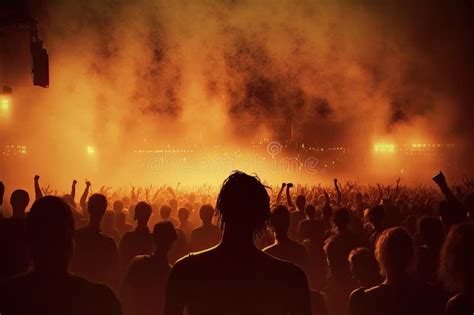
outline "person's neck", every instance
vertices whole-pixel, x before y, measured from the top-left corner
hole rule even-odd
[[[163,262],[168,263],[168,257],[167,252],[164,252],[158,249],[157,248],[153,254],[153,257],[157,260]]]
[[[101,221],[97,219],[93,218],[91,218],[88,226],[93,229],[98,230],[100,229],[101,225]]]
[[[289,240],[288,235],[285,233],[275,233],[275,237],[278,243],[282,243],[285,242]]]
[[[253,231],[245,231],[245,229],[239,231],[239,227],[234,227],[226,226],[223,234],[221,242],[219,244],[219,248],[224,249],[228,249],[233,251],[237,253],[243,251],[256,250],[254,243],[254,238]]]
[[[396,273],[392,274],[388,273],[384,282],[384,284],[393,284],[395,285],[406,282],[409,278],[409,277],[408,273],[404,272],[405,273]]]
[[[142,228],[140,229],[147,228],[148,228],[147,223],[148,222],[137,222],[137,228]]]
[[[202,226],[205,227],[213,226],[212,225],[212,221],[208,222],[203,222]]]
[[[54,282],[56,280],[60,280],[68,277],[69,275],[68,269],[67,265],[61,266],[56,266],[58,265],[53,266],[49,265],[47,266],[35,265],[33,269],[34,273],[40,277],[45,279],[48,281]]]
[[[25,218],[25,214],[24,210],[17,210],[13,209],[13,214],[11,215],[15,218],[21,219]]]

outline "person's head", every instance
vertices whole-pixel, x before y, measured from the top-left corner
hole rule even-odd
[[[395,227],[386,230],[380,234],[376,244],[375,254],[383,274],[392,279],[396,279],[407,273],[413,261],[414,250],[413,245],[413,241],[409,233],[403,228],[399,227]]]
[[[334,212],[333,217],[333,221],[338,230],[341,231],[346,230],[350,222],[350,210],[346,208],[339,208]]]
[[[153,233],[153,238],[155,245],[156,251],[163,254],[167,254],[172,247],[173,243],[177,240],[177,234],[175,229],[173,225],[170,221],[165,221],[158,223],[154,226]]]
[[[188,221],[190,213],[188,209],[189,208],[183,207],[178,210],[178,218],[180,222],[184,222]]]
[[[225,180],[218,195],[216,205],[216,209],[219,216],[221,227],[225,230],[229,228],[235,228],[234,231],[240,231],[244,234],[251,231],[253,234],[262,232],[266,227],[270,214],[270,199],[265,186],[262,184],[257,176],[251,176],[243,172],[235,171]]]
[[[73,249],[74,221],[72,212],[70,208],[61,198],[53,196],[46,196],[35,201],[26,219],[26,238],[35,270],[60,273],[67,271],[67,267],[71,257]]]
[[[329,205],[324,205],[322,209],[322,217],[325,222],[330,222],[333,216],[333,211],[331,206]]]
[[[270,222],[277,237],[278,238],[286,237],[288,232],[290,221],[290,217],[288,209],[284,206],[283,205],[279,205],[272,209],[270,218]]]
[[[440,248],[443,242],[445,234],[444,231],[444,227],[441,221],[437,217],[424,216],[418,220],[418,225],[417,232],[418,236],[422,241],[426,243],[427,246],[435,248]]]
[[[166,205],[162,205],[160,209],[160,217],[165,221],[170,219],[171,213],[172,210],[170,206]]]
[[[122,202],[123,201],[117,200],[113,202],[113,211],[116,213],[118,213],[122,211],[124,207],[124,203]]]
[[[107,208],[107,200],[105,196],[101,194],[96,193],[91,196],[88,201],[88,211],[90,216],[91,222],[100,223]]]
[[[24,190],[19,189],[14,191],[11,195],[10,199],[10,203],[12,207],[14,217],[19,216],[23,216],[25,212],[25,210],[28,205],[30,200],[29,198],[29,194]]]
[[[307,205],[305,208],[306,217],[311,220],[314,220],[316,215],[316,208],[312,205]]]
[[[385,210],[383,206],[381,205],[376,205],[374,206],[369,208],[368,213],[368,219],[371,224],[376,228],[378,228],[382,226],[384,220],[385,214]]]
[[[102,225],[104,229],[110,229],[114,227],[115,223],[115,212],[111,210],[107,210],[104,215],[102,222]]]
[[[127,214],[126,212],[122,210],[123,211],[117,212],[115,218],[115,222],[116,226],[121,226],[125,225],[127,216]]]
[[[376,285],[380,278],[380,273],[378,264],[376,259],[373,253],[366,248],[360,247],[351,251],[348,258],[351,268],[352,274],[355,280],[359,281],[361,285],[367,287],[371,286]]]
[[[135,213],[134,220],[136,220],[138,225],[142,226],[146,226],[151,215],[152,211],[152,210],[151,206],[147,203],[143,201],[139,202],[138,202],[135,208]]]
[[[305,210],[306,202],[306,197],[303,195],[298,195],[296,199],[296,206],[299,211],[303,211]]]
[[[470,294],[474,291],[474,225],[471,223],[463,223],[452,227],[449,232],[443,245],[440,256],[440,263],[439,272],[440,278],[446,286],[450,289]]]
[[[203,205],[202,205],[199,211],[200,219],[202,220],[203,224],[203,225],[207,225],[211,224],[213,216],[215,211],[211,204],[205,204]]]
[[[361,204],[363,201],[363,197],[362,193],[358,192],[355,195],[354,200],[356,204]]]

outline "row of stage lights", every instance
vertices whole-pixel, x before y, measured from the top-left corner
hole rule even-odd
[[[421,153],[432,152],[442,148],[454,148],[456,144],[438,144],[417,143],[413,144],[404,144],[403,148],[399,151],[405,152],[405,154],[409,154],[421,152]],[[374,146],[374,153],[393,153],[397,151],[395,144],[389,143],[375,143]]]

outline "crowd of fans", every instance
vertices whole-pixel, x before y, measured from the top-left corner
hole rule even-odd
[[[88,181],[78,202],[76,196],[77,181],[73,181],[70,193],[58,197],[48,189],[41,188],[39,175],[34,178],[35,200],[30,208],[30,197],[27,191],[19,189],[11,192],[9,203],[4,202],[5,186],[0,181],[0,314],[117,314],[134,315],[157,314],[173,315],[182,314],[302,314],[358,315],[385,314],[451,314],[474,314],[474,183],[466,180],[463,186],[449,187],[442,172],[432,178],[437,186],[404,186],[398,178],[393,186],[365,185],[348,182],[341,185],[335,178],[332,186],[283,184],[278,187],[264,186],[257,177],[234,171],[218,190],[208,185],[197,187],[147,187],[115,190],[104,186],[94,193]]]

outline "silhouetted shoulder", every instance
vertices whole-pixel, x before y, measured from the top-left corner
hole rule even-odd
[[[60,281],[46,284],[40,280],[35,273],[26,273],[9,279],[0,285],[0,310],[1,314],[74,314],[122,315],[120,303],[110,288],[102,284],[89,281],[81,277],[75,275],[71,275]],[[76,299],[80,296],[80,302]]]
[[[458,294],[454,296],[448,301],[448,302],[446,306],[446,315],[470,315],[474,314],[474,305],[472,301],[468,296],[462,294]]]

